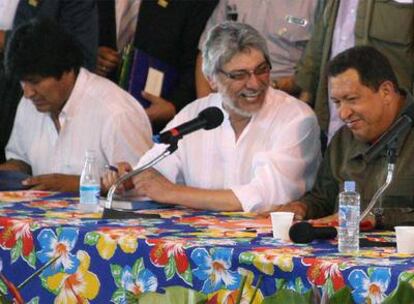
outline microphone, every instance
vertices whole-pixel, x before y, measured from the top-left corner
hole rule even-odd
[[[224,116],[222,111],[217,107],[208,107],[199,113],[197,117],[176,127],[157,135],[153,137],[154,142],[161,143],[170,144],[175,143],[185,135],[198,130],[201,129],[209,130],[217,127],[223,122]]]
[[[309,243],[316,239],[334,239],[337,235],[337,229],[334,227],[313,227],[310,223],[306,222],[299,222],[292,225],[289,230],[289,236],[292,241],[296,243]]]
[[[414,120],[414,104],[410,104],[401,115],[388,129],[377,141],[372,144],[365,154],[365,158],[367,162],[371,161],[373,159],[388,145],[392,142],[404,131],[412,127]]]

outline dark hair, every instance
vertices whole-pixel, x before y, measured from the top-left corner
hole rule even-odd
[[[7,74],[12,77],[22,80],[30,76],[53,77],[59,79],[63,73],[74,69],[76,74],[83,62],[83,55],[80,47],[73,37],[64,30],[58,23],[53,20],[45,18],[40,19],[36,18],[21,25],[14,30],[7,45],[5,55],[5,69]]]
[[[340,53],[328,62],[327,71],[328,77],[335,76],[344,72],[349,69],[354,69],[358,72],[361,83],[377,92],[381,84],[385,81],[391,81],[396,91],[398,91],[398,81],[390,63],[386,56],[373,47],[369,46],[356,46]]]

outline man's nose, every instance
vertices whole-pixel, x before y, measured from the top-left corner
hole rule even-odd
[[[260,80],[260,76],[257,75],[251,72],[246,83],[246,87],[248,88],[252,88],[256,89],[260,87],[262,85],[262,81]]]
[[[35,95],[35,90],[33,86],[31,84],[24,81],[21,81],[20,83],[22,88],[24,97],[29,99]]]
[[[340,119],[344,121],[351,117],[351,116],[353,112],[351,108],[347,105],[342,103],[340,103],[337,109],[338,115]]]

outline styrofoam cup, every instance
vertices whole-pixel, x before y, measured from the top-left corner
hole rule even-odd
[[[276,239],[285,240],[283,241],[288,241],[290,240],[289,235],[289,230],[292,224],[294,213],[292,212],[271,212],[270,215],[271,215],[271,219],[273,232],[273,237]]]
[[[414,254],[414,226],[395,226],[396,235],[397,251],[398,253],[413,254]]]

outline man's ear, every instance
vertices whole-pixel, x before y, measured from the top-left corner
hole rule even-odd
[[[380,92],[382,98],[383,98],[386,103],[393,102],[396,92],[395,87],[391,81],[390,81],[387,80],[382,83],[381,84],[378,91]]]
[[[210,76],[206,76],[206,78],[209,84],[213,91],[217,91],[218,88],[217,83],[217,79],[216,81],[215,77]]]

